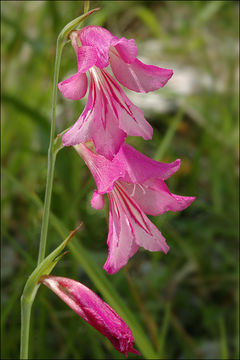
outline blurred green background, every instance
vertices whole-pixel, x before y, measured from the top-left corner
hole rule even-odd
[[[140,250],[121,271],[112,276],[105,274],[126,305],[137,318],[161,359],[238,359],[237,287],[238,279],[237,259],[238,249],[238,196],[237,192],[238,144],[238,1],[91,1],[91,8],[100,6],[101,10],[86,21],[84,25],[93,24],[103,26],[119,37],[136,38],[141,61],[174,69],[174,76],[164,88],[156,92],[142,95],[127,92],[134,103],[142,108],[154,129],[153,141],[147,142],[140,138],[128,138],[128,142],[147,155],[163,162],[182,158],[181,170],[166,182],[173,193],[198,197],[185,212],[169,213],[152,219],[165,236],[171,249],[167,256]],[[41,202],[44,197],[50,124],[51,97],[56,38],[63,26],[83,12],[83,1],[2,1],[2,169],[2,316],[1,320],[2,338],[2,359],[18,359],[20,326],[20,296],[28,276],[34,269],[37,258],[42,212]],[[31,359],[44,359],[123,358],[106,339],[80,319],[48,289],[41,287],[33,307],[32,328],[30,342]],[[67,148],[60,152],[57,159],[51,211],[67,229],[73,229],[82,219],[85,228],[76,236],[101,270],[107,256],[107,233],[106,212],[92,209],[89,202],[94,188],[94,183],[88,170],[73,149]],[[61,132],[76,120],[84,106],[83,102],[68,101],[59,94],[57,109],[57,132]],[[70,277],[80,281],[96,291],[95,286],[71,252],[56,267],[54,274]],[[61,80],[76,72],[76,59],[70,44],[64,47],[60,75]],[[60,243],[61,239],[52,221],[49,227],[48,252]]]

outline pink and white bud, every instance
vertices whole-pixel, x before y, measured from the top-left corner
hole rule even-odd
[[[133,348],[134,340],[131,330],[115,311],[106,303],[99,298],[94,292],[79,282],[65,277],[47,276],[42,276],[40,281],[54,292],[74,311],[82,318],[101,333],[108,338],[116,349],[127,356],[127,352],[133,353],[140,355],[138,351]]]

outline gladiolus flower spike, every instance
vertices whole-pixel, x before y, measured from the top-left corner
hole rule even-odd
[[[163,163],[153,160],[142,154],[128,144],[124,143],[116,156],[111,161],[102,156],[91,151],[86,145],[82,144],[76,145],[75,148],[86,164],[89,168],[96,182],[97,188],[94,192],[91,202],[92,207],[99,209],[103,208],[104,204],[104,194],[108,194],[109,204],[109,230],[107,242],[109,250],[108,257],[103,269],[112,274],[116,272],[127,263],[130,258],[135,254],[140,246],[150,251],[162,251],[167,254],[169,248],[162,234],[148,218],[145,214],[156,216],[164,213],[167,211],[179,211],[185,209],[194,201],[195,197],[180,196],[171,193],[164,181],[179,169],[180,165],[179,159],[171,163]]]
[[[88,70],[89,78],[89,92],[87,104],[83,112],[77,121],[64,135],[62,139],[64,147],[86,142],[92,138],[97,152],[102,155],[111,160],[117,154],[127,135],[134,136],[140,136],[147,141],[152,138],[153,129],[144,117],[143,111],[133,104],[128,98],[120,87],[119,83],[131,90],[138,92],[144,93],[158,89],[164,86],[173,74],[172,70],[166,69],[144,64],[137,59],[137,47],[134,39],[116,38],[107,30],[98,26],[88,26],[80,30],[73,32],[71,35],[72,44],[77,56],[78,68],[78,72],[74,75],[58,84],[59,89],[65,97],[69,99],[78,100],[86,95],[88,87],[88,80],[86,73]],[[118,82],[110,74],[105,68],[110,64],[113,73]]]
[[[139,355],[141,354],[133,348],[134,344],[134,339],[131,330],[121,318],[108,304],[103,301],[91,290],[79,282],[65,277],[47,276],[42,276],[40,282],[42,283],[52,290],[57,295],[74,311],[82,318],[101,333],[108,338],[116,349],[127,357],[127,352],[133,353]]]

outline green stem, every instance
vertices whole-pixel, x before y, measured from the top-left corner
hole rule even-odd
[[[22,326],[21,333],[21,342],[20,355],[20,359],[28,359],[28,354],[29,338],[30,320],[31,314],[31,310],[33,301],[29,301],[24,297],[22,295],[21,300],[21,324],[25,324]]]
[[[56,107],[57,87],[60,65],[62,50],[64,46],[65,42],[58,37],[57,43],[55,63],[54,74],[53,89],[52,102],[52,118],[51,125],[50,142],[48,152],[48,164],[47,177],[46,188],[43,212],[43,218],[42,222],[40,242],[38,260],[38,265],[42,262],[45,256],[47,235],[49,220],[51,198],[53,182],[55,162],[56,158],[56,153],[54,150],[55,124],[56,111]],[[31,309],[37,291],[37,287],[31,287],[31,290],[29,296],[26,296],[25,294],[27,287],[28,282],[27,281],[21,300],[21,336],[20,355],[20,359],[28,359],[29,332],[30,328]]]
[[[45,195],[41,233],[39,251],[38,260],[38,264],[44,259],[46,250],[46,245],[48,228],[49,220],[50,207],[52,191],[53,183],[54,171],[56,156],[56,154],[53,149],[55,134],[55,129],[56,107],[57,88],[60,66],[60,62],[61,58],[62,50],[64,46],[64,42],[58,37],[56,50],[56,54],[54,72],[53,88],[52,103],[52,116],[51,127],[50,140],[48,152],[48,163],[47,178]]]

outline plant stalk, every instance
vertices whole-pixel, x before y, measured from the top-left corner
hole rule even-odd
[[[51,125],[50,140],[48,152],[48,165],[46,187],[41,231],[39,251],[38,260],[38,265],[43,261],[45,257],[47,236],[49,220],[50,208],[55,164],[56,157],[56,153],[54,150],[55,124],[56,112],[56,106],[57,88],[62,50],[64,46],[64,42],[58,38],[56,50],[56,54],[54,70],[53,90],[52,99],[52,112]],[[37,289],[33,288],[30,296],[26,297],[24,291],[21,300],[21,336],[20,355],[20,359],[28,359],[29,336],[30,324],[31,312],[32,306],[36,293]],[[25,292],[26,285],[24,290]]]
[[[64,42],[60,41],[58,37],[57,43],[55,63],[54,70],[53,90],[52,99],[52,116],[51,127],[50,140],[48,152],[48,165],[46,187],[42,223],[40,241],[38,260],[38,264],[44,259],[46,250],[46,245],[48,228],[49,220],[50,208],[52,191],[56,154],[53,149],[55,134],[56,105],[57,89],[58,80],[60,67],[60,62],[61,58],[62,50],[64,46]]]
[[[29,339],[30,321],[32,304],[33,302],[28,300],[24,297],[22,295],[21,300],[21,322],[22,326],[21,331],[21,338],[20,355],[20,359],[28,359],[28,353]]]

